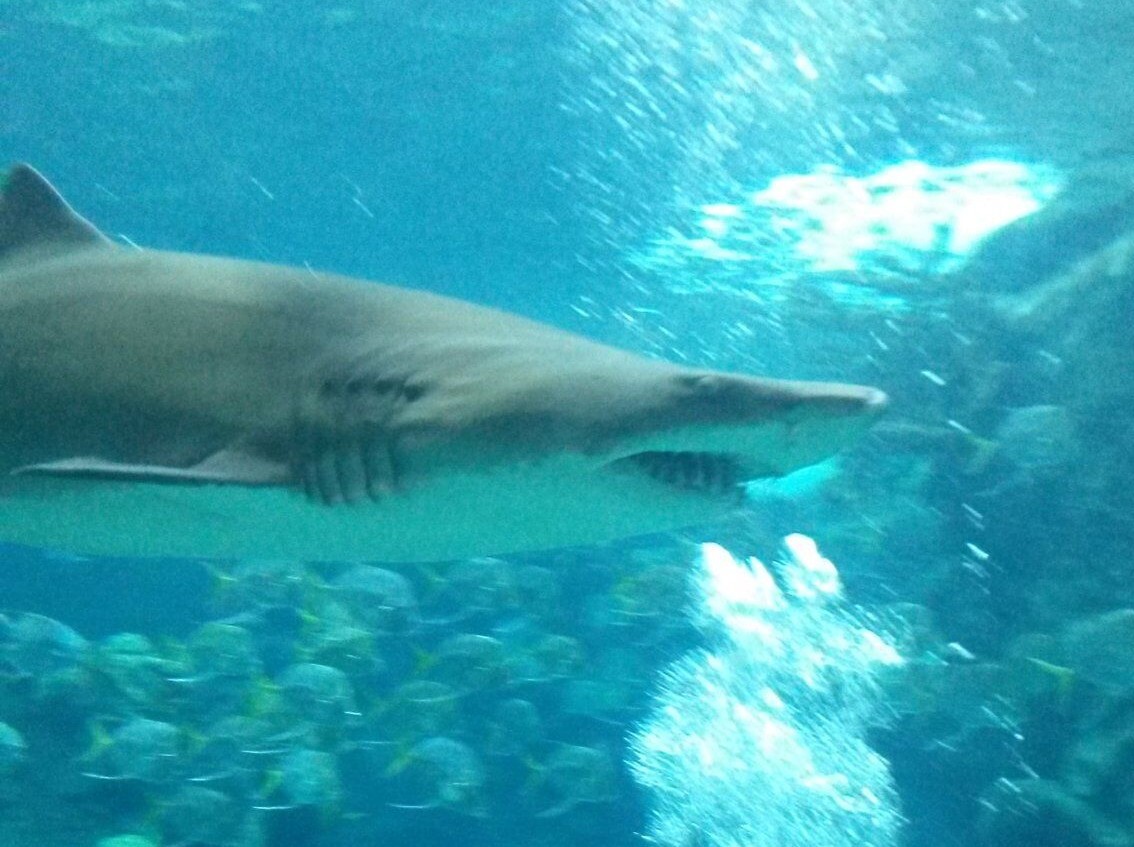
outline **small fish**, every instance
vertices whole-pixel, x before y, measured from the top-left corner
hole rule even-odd
[[[475,751],[464,743],[447,737],[431,737],[420,742],[388,766],[386,776],[399,779],[403,790],[409,791],[415,799],[389,803],[390,807],[406,810],[425,810],[442,808],[476,817],[484,817],[486,813],[483,794],[486,777],[484,767]]]
[[[81,774],[87,778],[106,781],[132,780],[152,784],[166,784],[176,779],[185,761],[182,756],[183,738],[181,731],[169,723],[142,718],[133,718],[109,733],[97,720],[92,726],[92,745],[82,759],[91,764]]]

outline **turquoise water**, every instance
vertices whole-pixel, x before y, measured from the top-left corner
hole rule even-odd
[[[290,3],[0,0],[0,160],[31,162],[109,236],[123,243],[308,266],[442,293],[500,307],[654,357],[767,375],[876,384],[892,396],[889,414],[861,442],[809,476],[752,483],[745,512],[692,536],[770,562],[783,536],[806,532],[838,566],[852,618],[891,640],[906,662],[878,682],[878,709],[854,723],[845,769],[890,764],[874,845],[1116,845],[1134,843],[1134,797],[1126,777],[1134,686],[1131,578],[1134,367],[1128,328],[1134,302],[1134,115],[1126,93],[1134,12],[1065,0],[977,3],[613,0]],[[429,566],[80,559],[55,551],[0,547],[0,845],[89,847],[123,834],[168,847],[330,847],[403,843],[634,844],[666,810],[706,822],[699,832],[653,831],[665,846],[869,843],[853,803],[818,826],[803,792],[746,797],[778,790],[767,761],[720,776],[730,808],[674,804],[683,787],[636,782],[628,743],[667,702],[663,671],[706,647],[695,613],[697,548],[663,535],[604,546]],[[825,642],[834,689],[860,679]],[[819,698],[802,721],[809,732],[841,706]],[[794,664],[728,679],[794,679]]]

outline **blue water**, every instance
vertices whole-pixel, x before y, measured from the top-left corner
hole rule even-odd
[[[839,566],[848,600],[886,624],[911,670],[890,689],[869,741],[890,763],[903,818],[903,845],[1127,844],[1134,840],[1134,803],[1126,774],[1132,691],[1130,473],[1134,473],[1129,318],[1134,299],[1128,235],[1134,229],[1128,56],[1134,13],[1066,0],[934,5],[903,0],[766,3],[759,0],[489,0],[344,0],[339,4],[0,1],[0,161],[33,163],[102,231],[126,243],[307,265],[496,305],[650,355],[778,376],[876,383],[894,399],[888,420],[813,483],[753,489],[751,515],[706,533],[739,555],[768,555],[786,533],[807,532]],[[478,565],[400,569],[414,598],[412,621],[367,618],[372,602],[337,585],[349,568],[72,559],[53,552],[0,547],[0,724],[18,729],[27,749],[0,748],[0,845],[90,847],[113,835],[146,835],[152,847],[328,847],[403,844],[640,844],[652,809],[626,764],[628,736],[649,714],[661,669],[699,643],[688,617],[691,548],[669,537]],[[176,727],[176,775],[138,778],[141,753],[114,735],[139,717]],[[349,677],[354,703],[281,682],[291,664],[332,665]],[[81,650],[57,629],[33,650],[17,627],[33,613],[63,624],[85,639]],[[220,720],[265,719],[271,728],[223,736]],[[131,664],[114,651],[118,633],[146,635]],[[805,809],[791,841],[809,847]],[[787,178],[793,202],[766,199]],[[331,760],[288,758],[295,749],[330,754]],[[988,162],[1007,165],[1015,177],[989,176]],[[762,847],[754,829],[735,842]]]

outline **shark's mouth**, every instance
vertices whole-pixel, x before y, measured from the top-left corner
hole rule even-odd
[[[609,463],[608,467],[616,471],[641,474],[659,483],[678,490],[718,497],[739,497],[742,492],[742,483],[758,475],[751,470],[739,457],[731,454],[702,451],[644,451],[617,459]]]

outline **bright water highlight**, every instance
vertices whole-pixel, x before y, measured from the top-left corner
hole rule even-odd
[[[648,838],[667,847],[888,847],[896,844],[901,821],[895,788],[886,761],[866,744],[866,731],[879,717],[879,672],[903,662],[887,639],[872,629],[864,613],[843,601],[837,570],[806,535],[790,535],[771,570],[753,557],[741,563],[719,544],[704,544],[693,580],[694,619],[709,645],[684,657],[663,672],[652,713],[631,739],[631,769],[653,798]]]

